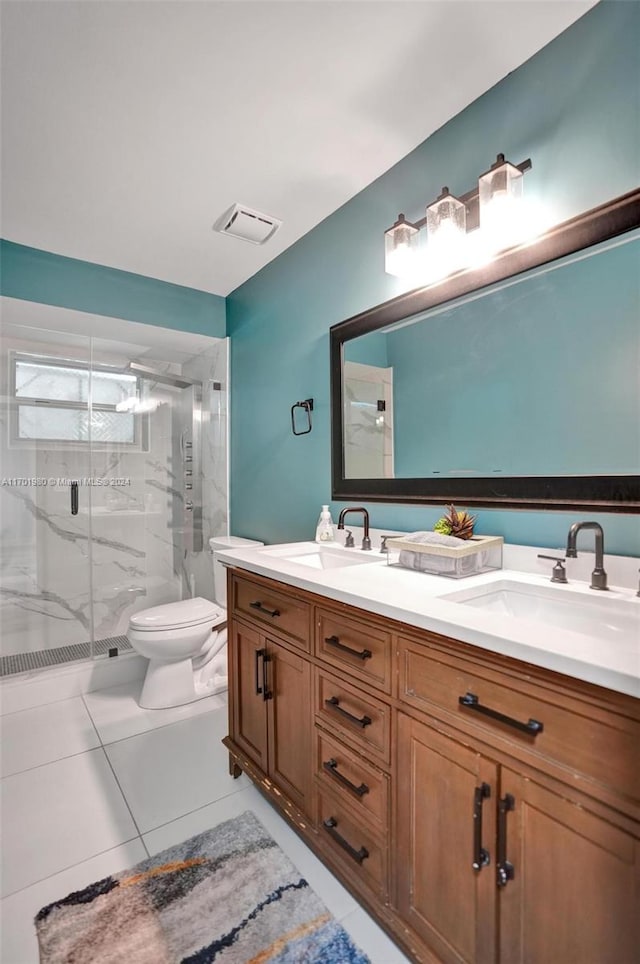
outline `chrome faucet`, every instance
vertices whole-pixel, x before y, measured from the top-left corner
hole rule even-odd
[[[362,512],[364,521],[364,535],[362,543],[362,550],[371,550],[371,540],[369,536],[369,514],[365,507],[351,507],[341,510],[337,527],[340,530],[344,529],[344,519],[347,514],[354,512]]]
[[[595,567],[592,573],[590,588],[596,590],[608,590],[607,575],[603,567],[604,547],[604,537],[603,530],[599,523],[592,521],[574,523],[570,528],[567,539],[566,558],[577,558],[576,538],[581,529],[591,529],[595,531]]]

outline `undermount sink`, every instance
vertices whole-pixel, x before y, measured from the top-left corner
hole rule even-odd
[[[607,592],[579,592],[568,589],[533,585],[507,580],[500,580],[489,584],[440,596],[443,601],[451,601],[528,621],[568,630],[612,642],[637,640],[640,632],[640,603],[634,598],[611,597]]]
[[[380,561],[380,556],[371,552],[363,552],[359,550],[349,551],[339,547],[326,547],[310,543],[305,546],[261,550],[264,554],[286,561],[316,569],[334,569],[373,563]]]

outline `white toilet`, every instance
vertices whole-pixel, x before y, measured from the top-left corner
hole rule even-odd
[[[216,603],[199,597],[161,605],[137,612],[130,619],[127,636],[134,650],[150,660],[139,701],[141,707],[149,709],[167,708],[188,703],[227,689],[226,569],[217,559],[218,550],[262,545],[263,543],[237,537],[220,536],[209,540],[213,566],[213,586]]]

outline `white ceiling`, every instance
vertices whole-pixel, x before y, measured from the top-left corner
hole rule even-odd
[[[500,2],[449,0],[144,0],[76,0],[4,0],[2,8],[2,235],[14,242],[226,295],[394,164],[440,126],[529,57],[594,5],[594,0],[507,0]],[[212,224],[235,200],[283,220],[283,228],[262,247],[211,232]]]

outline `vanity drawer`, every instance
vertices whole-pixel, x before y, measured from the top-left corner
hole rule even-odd
[[[575,689],[532,678],[528,674],[504,673],[497,668],[482,665],[437,648],[400,638],[399,698],[412,706],[430,711],[439,707],[482,728],[490,741],[492,734],[508,738],[555,762],[608,785],[623,788],[635,800],[640,800],[640,717],[615,706],[609,707],[595,695],[582,695]],[[538,733],[536,724],[543,724]]]
[[[325,788],[329,788],[349,809],[357,824],[370,823],[378,832],[385,833],[388,826],[389,804],[389,778],[387,774],[370,766],[338,740],[325,733],[316,727],[315,735],[316,753],[315,767],[316,779],[320,792]]]
[[[390,758],[390,707],[374,697],[364,693],[352,686],[316,667],[315,672],[315,715],[318,723],[333,732],[350,745],[373,755],[388,765]]]
[[[350,807],[340,802],[329,793],[319,793],[318,798],[318,814],[317,829],[324,848],[346,871],[349,877],[358,879],[379,896],[385,896],[387,892],[387,868],[388,862],[387,847],[376,834],[363,826],[353,814]]]
[[[309,604],[295,597],[283,592],[234,574],[231,581],[232,593],[232,608],[235,613],[251,620],[284,637],[301,649],[310,651],[310,631],[311,609]]]
[[[315,655],[340,670],[344,670],[389,694],[391,687],[391,637],[389,633],[335,613],[318,609],[316,614],[315,647]]]

